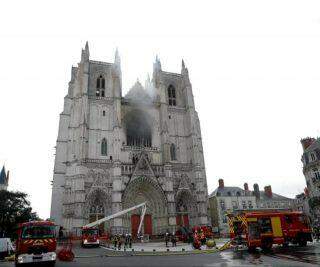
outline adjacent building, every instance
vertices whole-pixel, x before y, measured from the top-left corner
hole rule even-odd
[[[303,164],[303,173],[305,177],[307,188],[306,190],[307,192],[308,203],[310,208],[310,213],[312,222],[316,225],[320,225],[320,138],[315,139],[315,138],[308,137],[301,140],[301,142],[303,149],[303,154],[301,160]]]
[[[259,189],[259,185],[258,184],[254,184],[254,189],[252,192],[256,199],[258,209],[294,209],[294,199],[283,196],[272,192],[272,188],[271,185],[266,186],[264,187],[264,191],[260,191]]]
[[[192,88],[189,78],[188,70],[182,60],[181,74],[163,71],[158,57],[153,65],[152,79],[147,79],[144,87],[138,80],[124,97],[122,93],[122,79],[120,58],[116,51],[115,59],[112,63],[90,60],[88,43],[82,51],[81,60],[77,67],[72,67],[68,91],[64,99],[64,106],[60,118],[53,178],[51,213],[51,219],[66,229],[74,230],[88,223],[143,202],[147,202],[147,213],[144,219],[143,233],[151,235],[163,233],[168,230],[173,231],[179,224],[189,227],[208,224],[208,193],[199,118],[195,108]],[[139,224],[140,210],[131,214],[113,220],[109,228],[113,233],[136,232]]]
[[[294,200],[294,209],[298,211],[301,211],[309,217],[311,217],[309,204],[308,197],[306,193],[301,193],[297,195],[296,196]]]
[[[5,167],[6,166],[3,166],[1,171],[0,174],[0,190],[7,190],[9,179],[9,171],[6,172]]]
[[[249,190],[247,182],[244,185],[244,190],[238,187],[224,186],[224,179],[219,179],[219,186],[211,193],[209,197],[210,215],[212,225],[215,232],[219,232],[220,234],[225,235],[229,233],[229,227],[227,221],[227,214],[233,211],[238,210],[257,209],[256,197]]]
[[[244,184],[244,188],[225,186],[223,179],[219,179],[219,187],[211,193],[209,197],[209,212],[213,229],[223,235],[228,235],[229,231],[229,227],[227,221],[227,214],[237,210],[246,210],[269,209],[294,209],[294,199],[289,198],[273,193],[270,185],[264,187],[264,191],[260,191],[258,184],[254,184],[254,190],[250,191],[247,183]]]

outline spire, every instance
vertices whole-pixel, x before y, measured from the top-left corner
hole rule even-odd
[[[161,63],[159,57],[158,59],[158,55],[156,55],[155,63],[153,65],[154,70],[161,70]]]
[[[9,169],[7,172],[7,178],[6,176],[7,183],[8,185],[9,181]]]
[[[116,72],[116,74],[117,72],[120,78],[121,76],[121,61],[119,53],[118,48],[116,48],[114,62],[114,69]]]
[[[5,170],[5,166],[3,166],[0,174],[0,184],[7,184],[7,178]]]
[[[82,61],[88,61],[90,56],[88,41],[87,40],[85,47],[85,49],[82,49],[81,58]]]
[[[88,41],[86,41],[85,50],[85,51],[89,56],[89,48]]]
[[[181,69],[181,74],[184,75],[188,76],[188,69],[186,68],[184,60],[182,58]]]
[[[120,66],[121,65],[121,61],[119,53],[118,48],[116,48],[115,55],[114,63]]]

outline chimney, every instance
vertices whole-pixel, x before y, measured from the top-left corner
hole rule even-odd
[[[317,140],[314,138],[308,137],[306,138],[300,140],[300,141],[302,145],[304,151],[315,141]]]
[[[224,188],[224,180],[222,179],[220,179],[218,180],[219,184],[219,188]]]
[[[249,191],[248,184],[249,183],[244,183],[244,189],[245,191]]]
[[[259,186],[256,182],[253,186],[254,188],[254,193],[253,191],[254,196],[258,199],[260,199],[260,195]]]
[[[272,196],[272,190],[271,185],[267,185],[269,186],[265,186],[264,189],[265,195],[269,197],[270,199]]]

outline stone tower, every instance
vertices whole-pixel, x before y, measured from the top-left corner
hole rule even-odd
[[[181,74],[162,71],[160,60],[157,57],[153,67],[152,79],[148,78],[144,87],[138,80],[123,98],[122,94],[121,61],[117,50],[114,62],[110,63],[90,60],[88,42],[81,53],[81,60],[77,67],[72,67],[68,91],[64,101],[64,108],[61,114],[57,141],[52,193],[51,218],[58,224],[70,230],[75,231],[87,223],[143,202],[147,201],[147,210],[142,231],[146,234],[152,235],[174,230],[180,226],[208,225],[207,213],[208,195],[200,126],[198,116],[195,110],[192,88],[187,69],[182,60]],[[101,230],[116,233],[129,232],[136,233],[140,217],[139,210],[100,226]]]

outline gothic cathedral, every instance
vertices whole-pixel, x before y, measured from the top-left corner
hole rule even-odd
[[[90,60],[88,42],[82,51],[81,60],[77,67],[73,66],[67,94],[64,99],[64,107],[60,116],[53,181],[51,212],[51,219],[68,230],[75,231],[88,223],[146,201],[147,209],[142,230],[145,235],[156,235],[175,230],[180,226],[190,228],[196,225],[208,225],[207,213],[208,197],[206,175],[199,119],[195,109],[192,88],[189,78],[188,71],[183,62],[180,74],[163,71],[158,57],[153,66],[153,76],[147,80],[144,87],[138,80],[123,98],[120,57],[116,50],[114,63],[109,63]],[[104,224],[100,230],[115,233],[136,233],[141,214],[137,211]]]

